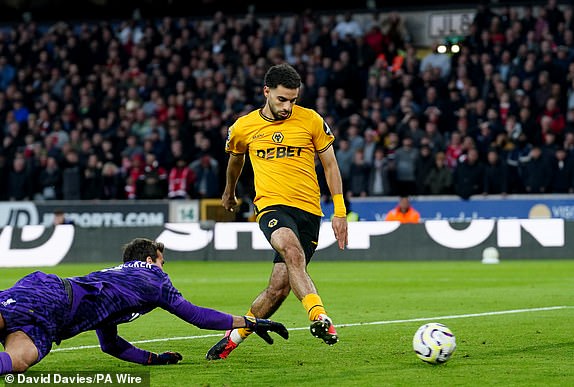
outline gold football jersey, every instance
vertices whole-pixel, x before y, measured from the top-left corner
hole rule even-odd
[[[254,203],[259,210],[271,205],[281,204],[295,207],[320,216],[323,215],[320,204],[320,192],[315,169],[315,154],[325,151],[334,142],[334,136],[322,117],[313,110],[294,105],[291,116],[285,120],[273,121],[263,116],[260,110],[256,110],[238,119],[229,129],[225,151],[234,154],[249,154],[254,173],[256,195]]]

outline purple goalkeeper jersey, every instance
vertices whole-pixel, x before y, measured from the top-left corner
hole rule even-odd
[[[69,321],[60,331],[60,339],[70,338],[84,331],[106,327],[128,322],[158,307],[162,308],[199,328],[219,330],[226,330],[232,327],[233,319],[231,315],[207,308],[196,306],[185,299],[182,295],[172,284],[168,275],[158,267],[141,261],[131,261],[115,267],[93,272],[85,276],[68,278],[72,291],[72,297]]]
[[[39,353],[38,361],[49,353],[54,342],[58,344],[63,340],[89,330],[95,330],[103,351],[124,360],[141,364],[149,364],[153,353],[135,347],[118,335],[117,325],[131,321],[157,307],[163,308],[189,323],[204,329],[227,330],[233,327],[233,315],[194,305],[186,300],[172,284],[167,274],[157,266],[139,261],[132,261],[115,267],[97,271],[81,277],[61,278],[53,274],[48,274],[38,271],[23,277],[12,287],[0,292],[0,313],[5,321],[6,329],[0,332],[0,343],[4,343],[8,334],[18,331],[24,331],[34,341]]]

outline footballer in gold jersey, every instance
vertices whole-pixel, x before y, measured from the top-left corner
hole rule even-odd
[[[228,140],[226,144],[226,151],[235,155],[249,154],[254,173],[256,196],[253,204],[260,210],[272,205],[288,205],[321,216],[320,193],[314,162],[316,152],[322,153],[329,148],[334,141],[334,137],[326,123],[315,111],[294,105],[290,115],[284,121],[266,117],[260,109],[240,118],[229,130]]]
[[[315,155],[319,157],[324,169],[326,178],[335,206],[335,215],[331,222],[340,249],[344,249],[347,243],[347,224],[345,207],[342,192],[342,182],[333,146],[334,137],[328,126],[316,111],[295,105],[301,85],[301,78],[295,69],[286,63],[270,67],[265,76],[263,91],[266,101],[265,106],[238,119],[229,129],[226,147],[229,157],[226,175],[226,184],[222,199],[222,205],[232,212],[238,203],[234,193],[248,152],[253,167],[256,196],[254,200],[259,226],[276,252],[273,269],[268,285],[253,302],[247,314],[259,318],[269,318],[280,306],[291,290],[302,303],[311,322],[310,330],[312,335],[331,345],[338,343],[338,336],[331,319],[327,314],[316,288],[306,269],[317,245],[322,214],[320,203],[320,192],[315,169]],[[224,359],[252,332],[247,329],[236,329],[228,333],[208,351],[206,357],[211,360]]]

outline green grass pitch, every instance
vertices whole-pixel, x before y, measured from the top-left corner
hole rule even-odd
[[[571,331],[574,318],[574,261],[503,261],[497,265],[484,265],[479,262],[330,262],[317,260],[311,263],[309,271],[317,286],[329,313],[338,327],[340,342],[331,348],[310,335],[305,310],[292,294],[273,318],[284,323],[290,331],[290,339],[285,341],[277,336],[274,345],[268,345],[256,336],[250,337],[225,361],[208,362],[204,358],[206,351],[220,338],[221,332],[200,330],[159,309],[119,328],[120,335],[130,341],[144,341],[137,346],[152,351],[178,350],[184,357],[183,363],[171,366],[145,367],[123,362],[100,352],[94,332],[87,332],[64,342],[30,371],[100,371],[105,372],[150,371],[152,386],[454,386],[527,386],[574,385],[574,338]],[[272,263],[172,262],[168,261],[165,267],[175,285],[191,302],[236,314],[245,314],[251,301],[266,285]],[[419,326],[428,321],[443,322],[456,334],[458,349],[446,364],[435,366],[424,363],[416,357],[412,349],[412,336]],[[63,276],[79,275],[114,264],[66,265],[42,269]],[[0,289],[6,288],[34,269],[1,269]]]

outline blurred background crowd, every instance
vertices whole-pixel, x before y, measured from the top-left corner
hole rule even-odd
[[[324,15],[308,10],[295,14],[277,14],[263,21],[255,12],[237,16],[217,11],[208,20],[189,17],[142,18],[138,16],[116,21],[39,23],[32,19],[2,26],[0,37],[0,200],[219,198],[222,193],[227,162],[224,147],[227,129],[238,117],[264,105],[262,90],[263,76],[270,65],[287,61],[301,73],[303,83],[298,104],[318,110],[336,135],[335,146],[347,197],[454,194],[468,200],[472,195],[574,192],[574,22],[572,5],[558,7],[555,0],[548,0],[547,4],[492,9],[485,3],[478,5],[468,34],[458,44],[459,52],[439,52],[439,41],[430,48],[416,47],[402,15],[397,12],[373,12],[366,23],[349,10],[343,15]],[[248,164],[240,181],[239,196],[250,197],[253,193],[251,170]],[[319,162],[316,167],[324,193],[328,193]]]

